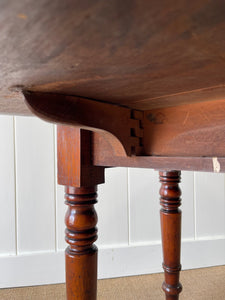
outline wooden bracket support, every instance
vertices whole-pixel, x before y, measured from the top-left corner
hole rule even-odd
[[[79,97],[54,94],[31,92],[24,91],[25,98],[26,102],[32,111],[38,116],[48,121],[75,126],[88,130],[93,131],[93,144],[94,160],[97,165],[109,166],[113,165],[112,161],[115,161],[115,165],[131,166],[146,163],[154,168],[161,168],[160,157],[165,157],[166,161],[170,160],[174,161],[173,157],[179,158],[182,163],[175,163],[176,168],[188,169],[192,164],[196,170],[214,170],[214,165],[210,162],[218,158],[223,160],[225,156],[225,120],[224,116],[225,106],[225,100],[220,100],[208,102],[185,104],[175,107],[165,107],[143,111],[134,110],[129,108]],[[199,161],[198,166],[193,162],[194,158]],[[205,158],[207,158],[207,166],[205,167]],[[135,155],[138,159],[133,159]]]
[[[54,94],[41,93],[24,91],[25,100],[30,110],[34,112],[34,114],[43,119],[52,122],[74,126],[101,134],[102,138],[106,139],[113,151],[118,156],[122,156],[139,155],[143,154],[143,148],[142,141],[143,135],[142,122],[143,112],[134,110],[127,108],[79,97]]]

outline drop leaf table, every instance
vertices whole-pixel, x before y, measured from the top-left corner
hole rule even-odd
[[[167,300],[177,300],[183,287],[179,281],[181,232],[181,193],[179,185],[182,170],[225,172],[225,2],[220,0],[113,0],[109,1],[97,0],[38,0],[0,0],[0,114],[29,115],[33,114],[47,121],[57,124],[58,164],[58,183],[65,186],[65,198],[68,208],[65,219],[66,227],[66,240],[69,246],[66,250],[66,273],[67,299],[96,300],[97,264],[97,249],[94,243],[97,238],[97,217],[94,207],[96,200],[97,185],[104,182],[104,168],[117,166],[159,169],[161,185],[160,193],[162,242],[164,260],[163,265],[165,276],[163,288]]]

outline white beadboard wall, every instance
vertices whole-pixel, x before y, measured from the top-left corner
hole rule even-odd
[[[66,208],[64,204],[63,193],[63,187],[56,184],[56,166],[55,127],[33,117],[0,116],[0,235],[1,239],[0,248],[0,288],[64,282],[64,250],[66,246],[64,239],[64,216]],[[96,207],[99,218],[98,226],[99,230],[99,238],[97,242],[99,249],[99,278],[103,278],[160,272],[162,259],[160,240],[159,211],[159,189],[158,174],[155,170],[145,169],[112,168],[106,170],[106,183],[99,186],[99,195]],[[181,186],[183,194],[182,198],[183,224],[182,261],[183,269],[202,267],[225,264],[225,181],[224,174],[216,174],[197,172],[183,172]]]

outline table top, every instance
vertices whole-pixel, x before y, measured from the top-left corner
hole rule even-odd
[[[118,0],[107,1],[79,0],[38,0],[0,0],[0,113],[30,114],[23,100],[22,90],[78,96],[140,110],[171,106],[195,102],[225,99],[225,2],[220,0],[153,0],[149,1],[143,0],[124,1]]]

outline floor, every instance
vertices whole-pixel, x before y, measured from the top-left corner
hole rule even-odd
[[[164,300],[164,296],[161,290],[161,283],[163,280],[163,274],[155,274],[151,275],[135,276],[121,278],[100,280],[98,282],[98,300]],[[181,276],[181,281],[184,287],[179,300],[221,300],[225,299],[225,266],[221,266],[219,267],[205,268],[201,269],[182,271]],[[59,284],[57,285],[50,285],[30,287],[21,288],[5,289],[0,289],[0,299],[5,300],[66,300],[65,284]]]

